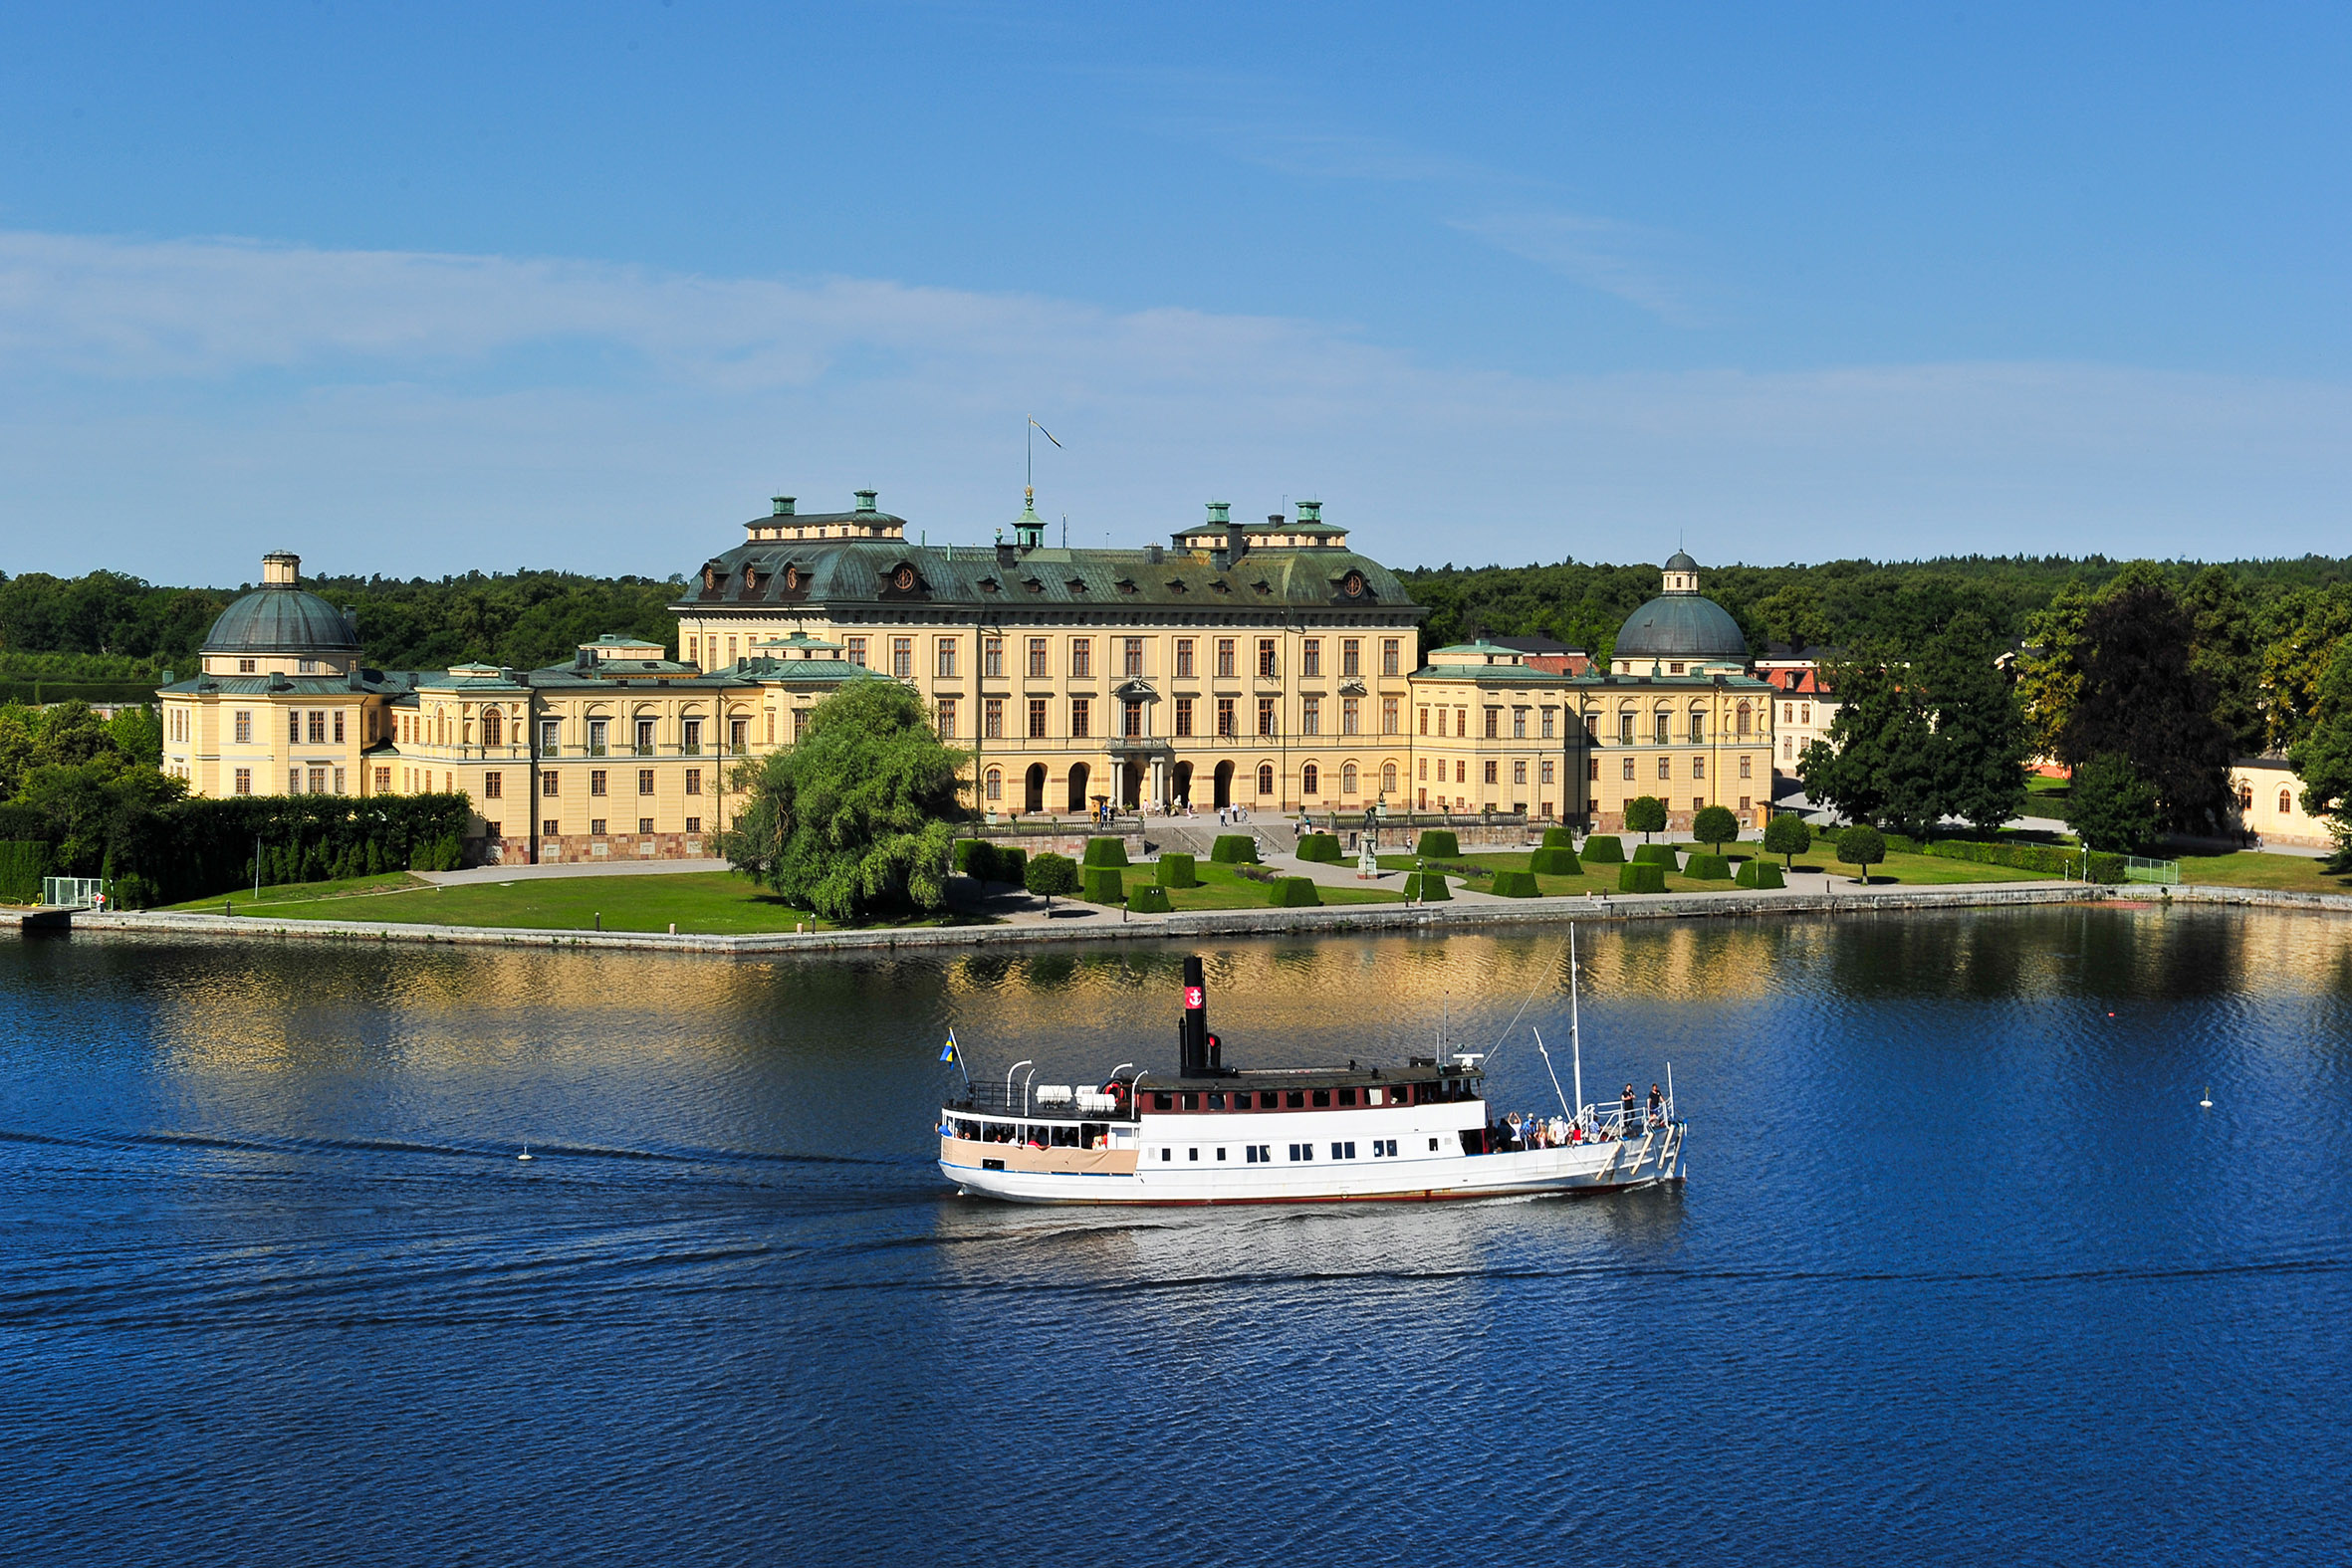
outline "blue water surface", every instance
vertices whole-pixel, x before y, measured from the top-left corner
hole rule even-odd
[[[1673,1075],[1693,1135],[1681,1191],[1456,1206],[1123,1213],[1003,1208],[952,1196],[927,1158],[951,1022],[978,1073],[1034,1058],[1040,1082],[1094,1082],[1118,1062],[1172,1063],[1180,948],[737,964],[656,956],[190,945],[82,937],[0,946],[0,1507],[11,1561],[215,1563],[1268,1562],[2341,1561],[2352,1465],[2352,925],[2317,917],[2142,907],[1582,929],[1586,1095]],[[1269,1066],[1428,1052],[1440,1027],[1493,1057],[1498,1105],[1556,1105],[1532,1028],[1571,1074],[1564,941],[1540,933],[1233,944],[1206,953],[1228,1057]]]

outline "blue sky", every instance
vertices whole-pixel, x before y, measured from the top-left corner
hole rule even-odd
[[[1068,7],[972,4],[764,7],[648,0],[619,6],[17,6],[0,10],[0,570],[127,568],[157,580],[244,581],[264,548],[298,548],[313,568],[410,574],[546,563],[598,571],[690,570],[779,489],[825,507],[868,485],[934,541],[987,539],[1019,509],[1023,421],[1032,412],[1066,443],[1040,460],[1041,507],[1079,543],[1138,544],[1193,521],[1210,498],[1257,516],[1308,495],[1392,562],[1660,559],[1680,537],[1706,561],[2031,552],[2208,557],[2352,552],[2352,207],[2347,204],[2352,13],[2322,7]]]

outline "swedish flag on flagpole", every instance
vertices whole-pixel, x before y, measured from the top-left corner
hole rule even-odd
[[[948,1032],[948,1037],[937,1060],[942,1064],[951,1063],[957,1065],[968,1087],[970,1082],[968,1069],[965,1065],[951,1027]]]

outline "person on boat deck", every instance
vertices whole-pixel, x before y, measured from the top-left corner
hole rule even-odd
[[[1622,1124],[1629,1129],[1635,1112],[1635,1089],[1629,1081],[1623,1088],[1621,1099],[1621,1108]]]
[[[1663,1096],[1658,1084],[1653,1082],[1649,1092],[1647,1103],[1648,1120],[1651,1126],[1663,1125]]]

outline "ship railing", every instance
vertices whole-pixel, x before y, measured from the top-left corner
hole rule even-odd
[[[1026,1118],[1057,1121],[1133,1122],[1132,1095],[1113,1100],[1092,1086],[1040,1085],[1023,1079],[1010,1084],[977,1078],[960,1093],[946,1101],[944,1108],[952,1114],[1000,1118]]]
[[[1586,1143],[1637,1139],[1670,1126],[1678,1119],[1670,1096],[1656,1113],[1650,1111],[1645,1100],[1637,1100],[1629,1116],[1620,1100],[1586,1105],[1575,1119],[1538,1110],[1522,1113],[1523,1137],[1532,1137],[1534,1129],[1541,1126],[1547,1136],[1554,1122],[1565,1123],[1572,1135],[1580,1129],[1581,1136],[1573,1141]],[[1508,1118],[1498,1113],[1498,1120],[1508,1126]]]

